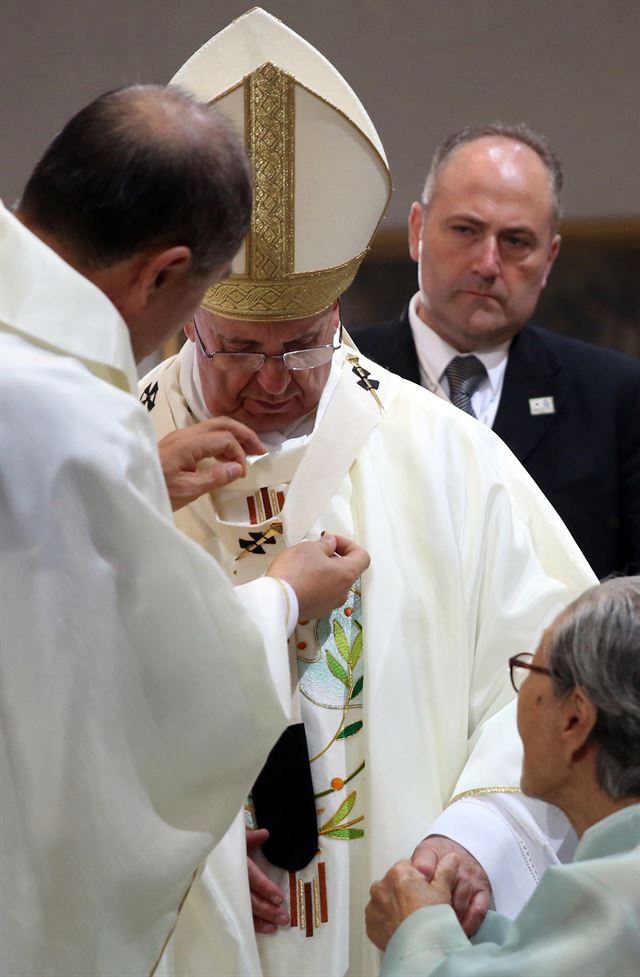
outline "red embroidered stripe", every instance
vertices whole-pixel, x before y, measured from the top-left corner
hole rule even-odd
[[[279,490],[276,494],[277,499],[279,508],[279,511],[281,511],[284,505],[285,499],[284,492],[280,491]]]
[[[319,892],[320,894],[320,916],[321,922],[328,922],[328,908],[327,901],[326,878],[326,868],[325,863],[319,861],[318,866]]]
[[[265,487],[260,489],[260,493],[262,500],[265,512],[265,518],[267,519],[271,518],[275,514],[273,513],[269,494],[269,489]]]
[[[290,905],[290,913],[291,927],[298,927],[297,897],[297,887],[296,874],[293,872],[289,872],[289,883]]]

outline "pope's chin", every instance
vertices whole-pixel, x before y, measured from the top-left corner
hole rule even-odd
[[[253,399],[249,399],[243,403],[243,409],[247,419],[245,423],[257,433],[266,433],[286,428],[296,420],[297,413],[290,400],[280,404],[272,404]]]

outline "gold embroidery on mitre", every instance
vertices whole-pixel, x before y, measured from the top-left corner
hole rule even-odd
[[[254,170],[254,203],[250,232],[247,242],[247,269],[252,280],[257,281],[280,279],[292,273],[294,268],[295,188],[294,182],[295,164],[295,111],[294,78],[271,63],[266,63],[249,76],[245,85],[245,127],[248,151]]]
[[[349,287],[368,248],[341,265],[295,274],[295,87],[297,83],[293,77],[268,61],[244,80],[245,128],[247,148],[254,172],[254,204],[250,231],[246,241],[246,273],[232,276],[208,290],[202,302],[203,307],[223,317],[252,320],[295,319],[313,315],[327,308]],[[371,147],[370,139],[360,133]]]
[[[232,318],[254,320],[294,319],[313,315],[329,307],[350,285],[367,250],[341,265],[316,271],[292,274],[286,279],[257,282],[242,276],[235,276],[209,289],[202,301],[202,306],[215,314]]]
[[[455,795],[449,802],[447,807],[451,805],[455,802],[462,799],[483,795],[499,793],[521,793],[522,791],[519,787],[511,786],[496,786],[494,787],[486,787],[468,790]]]

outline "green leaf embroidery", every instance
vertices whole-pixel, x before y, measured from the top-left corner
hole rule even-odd
[[[342,666],[332,654],[328,650],[326,653],[326,658],[328,666],[332,674],[344,684],[348,690],[350,685],[348,674]]]
[[[355,639],[351,647],[349,655],[347,659],[348,662],[354,669],[362,653],[363,641],[362,631],[360,630]]]
[[[345,634],[344,630],[341,625],[337,620],[333,620],[333,633],[337,648],[340,654],[345,661],[349,662],[350,656],[350,650],[349,643]]]
[[[332,829],[347,817],[351,811],[355,803],[357,795],[357,791],[354,790],[345,800],[340,806],[333,816],[325,822],[325,824],[321,826],[320,831],[322,833],[326,833],[327,829]]]
[[[363,725],[363,721],[357,721],[345,727],[338,735],[335,739],[341,739],[346,738],[355,734]]]
[[[350,840],[363,837],[365,833],[363,829],[351,828],[345,829],[336,829],[323,835],[326,837],[339,839]]]
[[[361,676],[356,682],[352,691],[350,698],[351,701],[358,696],[362,690],[363,686],[363,676]]]

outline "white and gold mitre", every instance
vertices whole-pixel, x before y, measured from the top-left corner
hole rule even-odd
[[[373,124],[353,91],[332,65],[306,41],[261,8],[254,8],[209,40],[181,68],[171,81],[202,101],[216,104],[243,134],[254,172],[254,206],[250,232],[233,264],[230,278],[208,290],[202,305],[216,313],[235,318],[255,320],[291,319],[312,315],[327,307],[350,285],[392,194],[390,176],[384,151]]]

